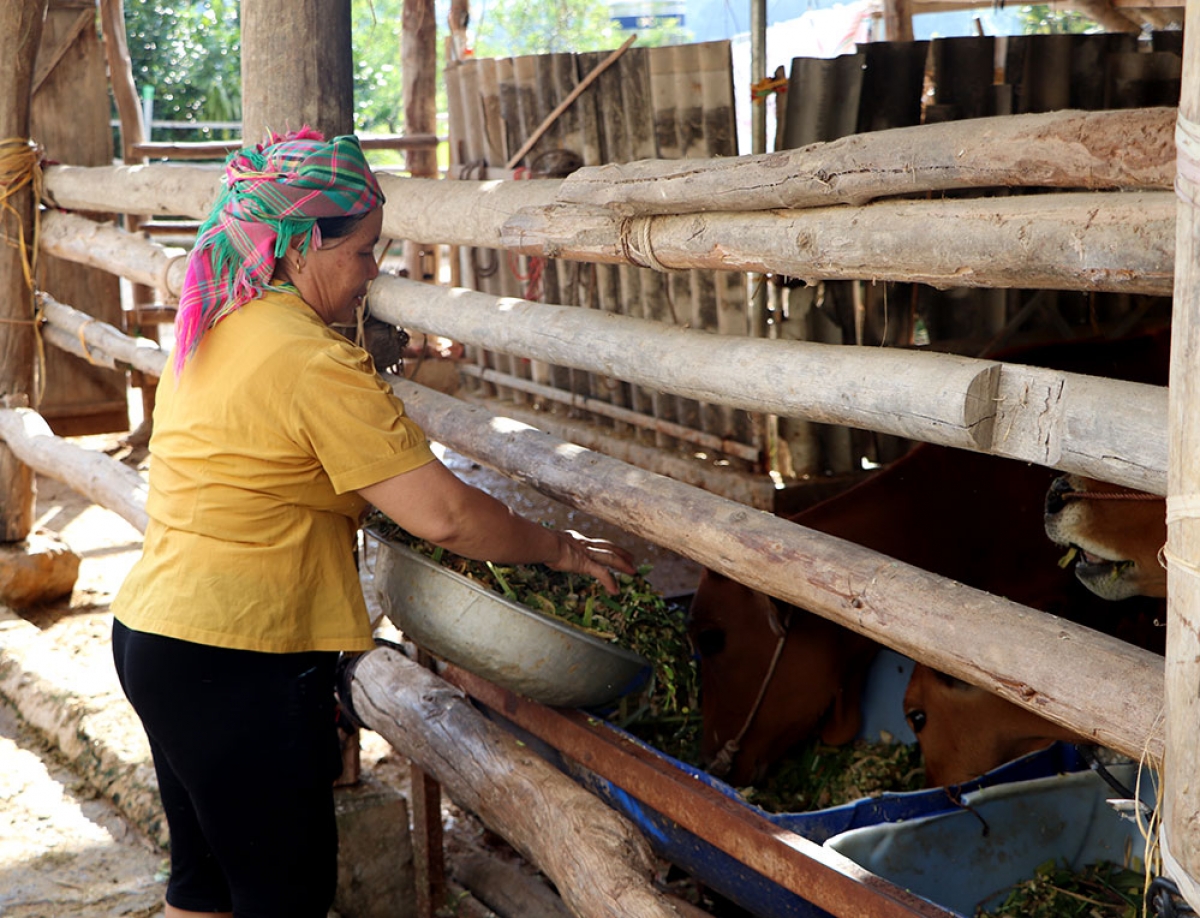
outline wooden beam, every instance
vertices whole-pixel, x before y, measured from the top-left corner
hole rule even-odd
[[[1172,292],[1175,200],[1170,192],[1094,192],[926,201],[882,201],[862,207],[829,207],[794,210],[623,217],[611,211],[567,205],[522,209],[504,225],[501,237],[508,249],[524,254],[601,263],[632,264],[664,271],[698,268],[788,275],[808,282],[863,279],[927,284],[936,287],[987,287],[1121,292],[1165,296]]]
[[[1043,464],[1161,494],[1166,492],[1166,390],[1158,387],[933,352],[886,348],[858,348],[809,342],[725,336],[591,310],[544,304],[381,276],[370,293],[371,313],[391,323],[518,356],[609,375],[658,391],[754,411],[873,430]]]
[[[1167,628],[1165,710],[1167,749],[1164,771],[1164,801],[1160,841],[1166,875],[1175,881],[1192,909],[1200,910],[1200,759],[1198,736],[1200,698],[1195,689],[1200,680],[1200,467],[1196,460],[1200,446],[1200,382],[1194,369],[1200,354],[1196,339],[1200,331],[1200,131],[1200,0],[1188,2],[1184,45],[1182,91],[1177,128],[1178,182],[1178,212],[1169,407],[1168,541],[1164,551],[1168,575],[1168,624]]]
[[[701,160],[652,160],[583,167],[564,180],[557,198],[559,203],[603,206],[628,214],[677,214],[707,211],[748,211],[864,203],[883,197],[972,188],[1039,187],[1077,189],[1170,189],[1175,176],[1174,108],[1149,108],[1103,112],[1062,111],[971,119],[849,135],[836,140],[768,154]]]
[[[35,373],[34,279],[33,270],[36,260],[35,218],[37,203],[35,182],[40,173],[37,151],[30,137],[31,86],[46,8],[45,0],[0,4],[0,92],[0,139],[5,145],[6,168],[0,181],[0,229],[6,244],[0,246],[0,399],[9,404],[36,404]],[[34,510],[34,480],[32,472],[21,464],[10,449],[0,449],[0,542],[23,540],[32,529]]]

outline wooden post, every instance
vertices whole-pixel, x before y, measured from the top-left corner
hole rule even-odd
[[[34,369],[36,346],[32,276],[27,274],[26,251],[33,259],[35,199],[27,174],[10,174],[6,167],[0,174],[0,193],[5,202],[0,215],[0,227],[8,244],[0,246],[0,397],[10,408],[35,400]],[[0,60],[6,61],[0,72],[0,142],[5,142],[5,152],[29,139],[31,92],[35,60],[41,38],[46,5],[45,0],[0,5]],[[0,541],[22,541],[32,530],[35,492],[33,471],[18,461],[9,448],[0,446]],[[23,236],[27,247],[23,252],[15,242]]]
[[[404,90],[405,133],[437,134],[436,113],[437,60],[436,47],[437,22],[433,0],[403,0],[401,64]],[[437,247],[417,240],[408,240],[405,250],[405,261],[412,279],[436,282],[438,271]],[[419,178],[436,178],[438,174],[437,148],[410,149],[406,155],[406,163],[411,176]]]
[[[101,0],[100,7],[111,88],[119,116],[123,162],[130,165],[144,164],[147,158],[136,149],[147,140],[147,126],[143,121],[143,113],[133,75],[131,58],[127,43],[123,0]],[[148,379],[135,370],[130,377],[130,384],[142,391],[143,421],[138,435],[143,443],[148,442],[158,380]],[[126,324],[127,330],[157,340],[159,332],[154,324],[142,329],[139,317],[142,307],[153,305],[155,293],[148,285],[134,283],[132,287],[133,321]],[[142,221],[141,215],[124,214],[124,226],[131,233],[136,233]]]
[[[884,4],[885,40],[892,42],[911,42],[914,38],[911,7],[908,0],[887,0]]]
[[[1197,743],[1200,700],[1195,689],[1200,676],[1200,565],[1200,417],[1200,381],[1194,371],[1199,354],[1196,337],[1200,330],[1200,205],[1200,34],[1200,2],[1189,0],[1186,16],[1193,28],[1185,34],[1182,89],[1177,126],[1177,223],[1171,365],[1169,395],[1168,504],[1168,621],[1166,654],[1165,705],[1164,804],[1160,840],[1164,874],[1174,880],[1193,909],[1200,908],[1200,887],[1193,878],[1200,877],[1200,748]]]
[[[243,140],[250,145],[262,139],[268,129],[281,133],[307,124],[331,137],[353,131],[353,98],[350,0],[257,0],[241,5]]]

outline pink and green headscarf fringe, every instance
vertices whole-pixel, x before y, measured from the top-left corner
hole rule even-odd
[[[210,215],[198,232],[196,244],[189,257],[175,322],[175,370],[177,375],[196,350],[205,333],[222,319],[262,294],[272,278],[276,262],[294,240],[302,253],[321,244],[316,224],[318,218],[351,216],[368,212],[384,204],[384,195],[366,162],[357,137],[348,134],[326,142],[321,134],[307,127],[282,137],[272,134],[267,143],[233,152],[226,160],[223,189]]]

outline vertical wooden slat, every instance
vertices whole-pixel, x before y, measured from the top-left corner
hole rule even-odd
[[[405,132],[409,134],[437,134],[437,89],[436,16],[434,0],[404,0],[402,11],[402,28],[401,51]],[[436,282],[438,274],[437,246],[417,240],[406,240],[405,259],[410,279]],[[437,153],[435,148],[410,149],[406,153],[406,165],[411,176],[421,178],[433,178],[438,176]]]
[[[1200,812],[1200,696],[1195,688],[1200,684],[1200,462],[1200,375],[1195,371],[1200,355],[1200,30],[1200,0],[1188,0],[1183,62],[1183,78],[1176,136],[1178,209],[1169,403],[1168,504],[1168,621],[1166,646],[1164,792],[1162,843],[1166,872],[1178,884],[1193,909],[1200,910]]]
[[[705,155],[711,157],[736,155],[735,102],[733,94],[731,46],[727,41],[700,43],[696,49],[696,63],[702,90],[702,118]],[[702,296],[710,300],[714,325],[706,325],[724,334],[743,336],[755,333],[748,323],[749,297],[746,275],[727,271],[703,272],[701,279]],[[757,446],[761,449],[764,444],[746,412],[715,405],[706,415],[707,432]],[[702,308],[706,314],[710,308],[706,303]]]
[[[113,160],[105,54],[96,29],[94,10],[83,10],[85,26],[78,28],[80,8],[50,5],[44,24],[37,69],[46,75],[33,94],[30,113],[31,132],[51,160],[82,166],[110,165]],[[129,415],[125,372],[95,365],[57,348],[45,349],[45,389],[38,409],[58,436],[71,436],[129,430]],[[125,327],[118,278],[109,272],[41,254],[38,265],[38,286],[61,302],[68,303],[117,328]],[[56,61],[48,70],[43,68],[43,60],[57,50]],[[113,220],[113,214],[88,215],[100,221]]]

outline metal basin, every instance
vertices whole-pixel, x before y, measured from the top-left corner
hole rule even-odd
[[[650,664],[646,658],[598,638],[562,620],[508,600],[404,546],[394,543],[367,529],[379,546],[374,575],[380,606],[394,625],[416,644],[431,653],[506,688],[544,704],[567,707],[593,707],[606,704],[641,685],[648,676]]]

